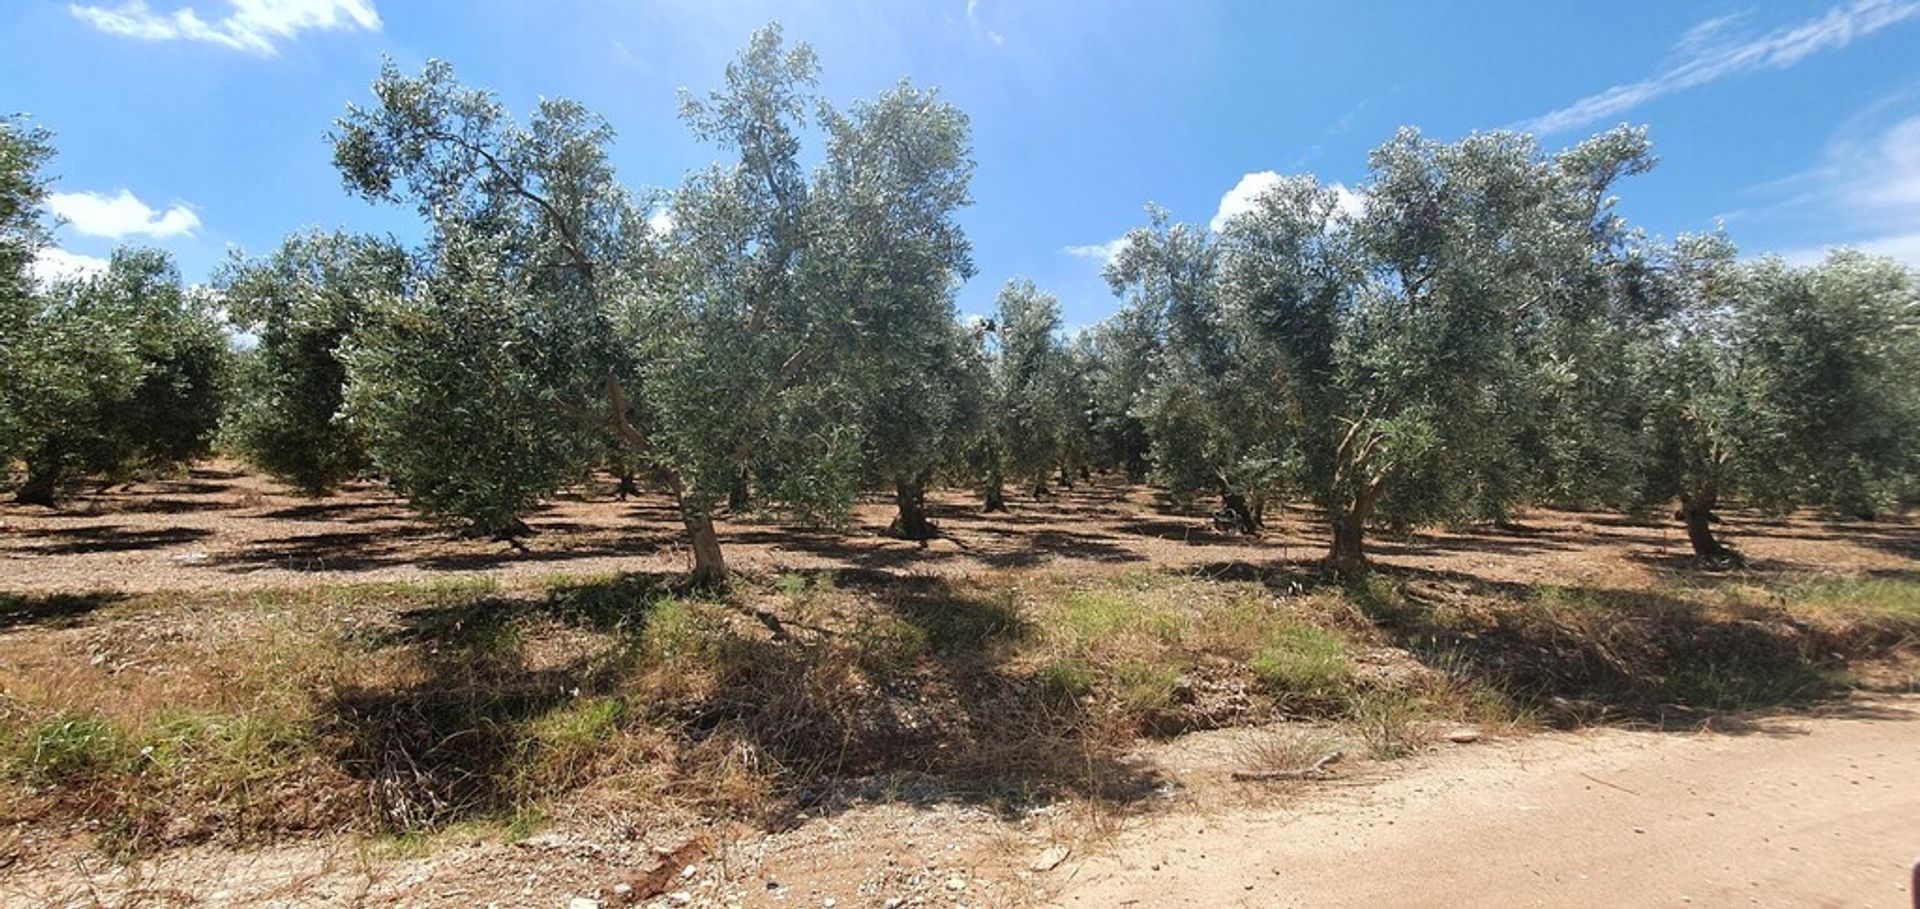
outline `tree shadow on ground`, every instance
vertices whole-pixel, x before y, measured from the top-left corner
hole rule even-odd
[[[25,547],[30,551],[48,555],[68,555],[139,551],[169,547],[204,539],[213,535],[212,530],[192,528],[171,528],[151,529],[129,528],[111,524],[35,530],[33,536],[49,540]]]
[[[870,801],[973,803],[1015,817],[1029,805],[1072,793],[1125,807],[1162,790],[1162,778],[1123,759],[1121,739],[1104,733],[1098,717],[1005,665],[1012,644],[1028,632],[1010,601],[960,590],[934,579],[852,570],[834,575],[880,617],[915,630],[908,635],[816,630],[787,614],[783,633],[768,634],[758,621],[698,625],[699,633],[684,640],[684,604],[670,621],[660,617],[663,602],[687,603],[668,576],[633,575],[559,588],[545,598],[473,597],[410,610],[368,646],[403,655],[405,684],[338,688],[322,699],[320,727],[333,742],[340,770],[358,783],[375,824],[403,831],[524,809],[590,777],[543,777],[540,730],[583,705],[609,710],[607,737],[665,738],[674,744],[650,755],[646,776],[665,779],[675,792],[720,800],[703,808],[782,827],[803,810],[815,815]],[[555,622],[596,635],[574,653],[540,656],[527,622]],[[766,792],[756,800],[722,794],[740,786],[717,777],[748,767]],[[720,613],[744,616],[768,611],[739,597],[701,601]],[[661,665],[661,638],[681,661]],[[602,756],[618,745],[595,742]]]
[[[56,628],[70,627],[80,624],[82,619],[97,610],[126,600],[125,594],[106,592],[82,594],[56,593],[0,593],[0,633],[29,626]]]
[[[220,552],[213,561],[225,570],[238,573],[267,569],[301,572],[361,572],[399,566],[413,566],[436,572],[478,571],[512,564],[557,563],[614,556],[644,556],[660,550],[667,537],[639,532],[597,535],[584,539],[571,536],[548,543],[536,535],[523,548],[513,548],[504,543],[489,543],[493,550],[421,553],[420,543],[456,540],[441,529],[416,524],[345,531],[299,534],[250,542],[245,549]]]
[[[1669,592],[1580,586],[1537,587],[1488,581],[1463,573],[1381,566],[1362,582],[1347,586],[1349,600],[1400,646],[1440,673],[1495,689],[1513,702],[1557,723],[1627,722],[1693,727],[1710,718],[1719,732],[1765,731],[1740,719],[1757,711],[1806,708],[1844,697],[1851,690],[1842,674],[1851,661],[1886,655],[1888,631],[1815,626],[1797,619],[1776,603],[1717,608]],[[1920,636],[1920,619],[1894,635]]]
[[[1211,579],[1260,583],[1284,596],[1335,590],[1394,645],[1406,651],[1451,685],[1487,688],[1511,704],[1559,726],[1605,723],[1759,733],[1769,731],[1764,715],[1782,710],[1836,709],[1853,690],[1844,671],[1855,662],[1881,659],[1920,639],[1920,618],[1833,626],[1812,626],[1770,601],[1718,608],[1671,592],[1490,581],[1464,572],[1378,565],[1361,577],[1336,577],[1315,564],[1222,562],[1200,567],[1193,574]]]

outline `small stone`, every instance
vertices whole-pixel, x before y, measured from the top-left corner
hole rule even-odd
[[[1448,741],[1457,744],[1468,744],[1478,741],[1481,736],[1480,730],[1464,727],[1450,731],[1446,737]]]
[[[837,900],[831,896],[823,898],[822,905],[825,909],[834,909],[837,905]]]
[[[898,897],[894,897],[886,900],[883,905],[883,909],[899,909],[904,904],[902,899]]]
[[[612,892],[615,896],[624,899],[631,897],[633,889],[631,885],[624,882],[613,885]]]
[[[1069,850],[1065,845],[1055,844],[1045,849],[1034,857],[1029,866],[1030,870],[1037,873],[1051,871],[1062,863],[1069,856]]]
[[[693,900],[692,894],[685,890],[673,891],[668,896],[668,900],[671,905],[679,906],[683,906],[691,904]]]
[[[957,892],[963,890],[967,885],[966,879],[962,877],[956,876],[948,879],[945,885],[947,890]]]
[[[583,897],[575,897],[570,900],[569,905],[569,909],[602,909],[602,905],[599,900]]]

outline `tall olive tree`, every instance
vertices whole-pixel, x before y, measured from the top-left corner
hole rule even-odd
[[[322,495],[369,464],[364,435],[342,412],[347,373],[344,353],[353,333],[368,324],[377,308],[402,294],[410,261],[396,244],[370,237],[313,231],[290,235],[273,255],[252,261],[236,254],[215,279],[234,325],[258,340],[241,367],[236,397],[223,430],[228,443],[250,463],[310,494]]]
[[[1108,282],[1127,301],[1120,323],[1155,327],[1152,383],[1134,406],[1152,441],[1151,458],[1157,476],[1179,500],[1203,494],[1220,495],[1233,527],[1249,534],[1263,528],[1266,504],[1282,492],[1291,442],[1288,414],[1269,390],[1266,358],[1246,341],[1249,325],[1231,309],[1221,271],[1222,249],[1205,227],[1172,223],[1164,211],[1150,207],[1150,226],[1132,231],[1119,254],[1105,271]]]
[[[48,189],[44,168],[54,153],[50,135],[23,117],[0,118],[0,477],[11,471],[13,460],[21,453],[26,433],[20,408],[25,402],[29,374],[43,358],[34,355],[26,332],[38,307],[32,265],[51,237],[51,217],[44,204]]]
[[[818,518],[845,514],[862,467],[863,351],[878,347],[867,334],[893,311],[931,305],[919,293],[945,282],[965,256],[956,230],[941,238],[947,211],[964,199],[964,122],[926,95],[903,89],[845,117],[828,112],[829,162],[812,180],[799,162],[818,64],[807,45],[786,46],[776,25],[757,32],[715,92],[683,98],[683,118],[697,135],[737,157],[690,175],[668,201],[673,226],[662,234],[647,227],[648,204],[618,184],[608,161],[611,128],[573,102],[547,100],[523,127],[489,94],[461,87],[443,63],[409,78],[389,66],[376,86],[377,107],[350,109],[335,133],[335,157],[349,187],[372,199],[413,202],[432,231],[421,289],[396,302],[350,358],[350,411],[365,423],[376,462],[428,509],[507,531],[536,500],[605,452],[579,433],[606,433],[677,495],[698,582],[720,581],[727,570],[713,521],[749,469],[761,500]],[[834,205],[886,208],[895,228],[920,232],[910,250],[897,239],[855,235],[834,214]],[[906,265],[875,259],[905,250],[926,258]]]
[[[389,62],[374,86],[375,107],[350,106],[333,135],[335,162],[348,189],[370,200],[412,203],[427,223],[429,238],[418,288],[384,296],[369,326],[348,345],[350,428],[363,433],[375,464],[424,512],[466,522],[478,531],[505,535],[522,529],[519,518],[555,486],[576,475],[586,427],[561,411],[618,386],[620,364],[613,303],[632,293],[648,257],[643,213],[614,178],[606,150],[613,134],[606,124],[574,102],[547,99],[524,126],[512,119],[489,93],[460,86],[449,65],[432,61],[418,77],[405,76]]]
[[[924,496],[938,469],[952,460],[953,445],[967,418],[959,392],[969,336],[957,322],[951,289],[972,272],[968,244],[953,216],[967,202],[971,170],[966,116],[936,96],[904,84],[843,114],[824,108],[821,115],[828,135],[827,161],[816,174],[810,247],[803,270],[804,290],[845,311],[823,313],[829,324],[842,319],[840,359],[855,370],[862,386],[864,457],[871,480],[893,487],[898,512],[890,530],[908,539],[927,539],[937,532],[927,516]]]
[[[1811,504],[1858,517],[1896,506],[1913,473],[1920,440],[1920,385],[1911,366],[1920,356],[1920,298],[1911,272],[1894,262],[1851,252],[1837,253],[1818,265],[1797,268],[1774,258],[1743,265],[1723,236],[1685,237],[1651,254],[1635,291],[1653,303],[1656,316],[1640,347],[1646,435],[1653,441],[1646,459],[1645,495],[1652,505],[1675,501],[1696,558],[1712,563],[1739,562],[1740,555],[1714,532],[1717,508],[1735,498],[1774,512]]]

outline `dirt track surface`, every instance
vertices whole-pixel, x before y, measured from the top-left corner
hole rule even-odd
[[[519,551],[497,541],[464,539],[417,518],[400,499],[376,484],[358,484],[325,499],[304,498],[231,462],[212,462],[183,477],[75,497],[55,511],[0,500],[0,591],[139,592],[180,589],[243,589],[365,582],[428,581],[483,577],[499,580],[620,572],[679,572],[689,565],[683,530],[670,500],[658,495],[615,501],[609,483],[569,492],[527,520],[536,532]],[[1205,572],[1249,564],[1272,568],[1304,568],[1325,553],[1326,539],[1315,512],[1277,508],[1260,538],[1218,534],[1203,511],[1177,509],[1147,488],[1098,477],[1042,499],[1013,495],[1010,513],[982,514],[973,495],[952,489],[932,496],[931,509],[943,535],[923,546],[884,535],[892,510],[883,500],[862,503],[845,531],[826,531],[746,517],[719,521],[721,542],[731,566],[751,572],[840,568],[953,576],[995,570],[1063,567],[1093,572],[1153,568]],[[1646,586],[1671,569],[1692,567],[1684,535],[1676,526],[1636,523],[1617,516],[1539,510],[1521,513],[1516,528],[1471,527],[1369,539],[1370,556],[1379,565],[1505,582],[1627,589]],[[1721,531],[1763,571],[1907,572],[1920,554],[1920,526],[1911,520],[1837,524],[1802,517],[1781,521],[1730,513]]]
[[[1231,811],[1208,817],[1165,816],[1128,831],[1107,851],[1055,873],[1071,876],[1053,907],[1618,906],[1908,907],[1910,865],[1920,853],[1920,696],[1842,704],[1821,717],[1772,718],[1722,732],[1683,734],[1602,730],[1451,750],[1378,785],[1329,790],[1292,808]]]

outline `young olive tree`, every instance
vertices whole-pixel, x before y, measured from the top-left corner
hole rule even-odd
[[[236,397],[223,429],[227,442],[247,461],[309,495],[322,495],[370,465],[363,434],[342,412],[348,370],[344,355],[351,335],[368,324],[381,304],[403,295],[410,263],[403,250],[390,242],[363,236],[315,231],[290,235],[272,256],[251,261],[235,254],[215,280],[234,326],[255,336],[257,344],[241,365]]]
[[[53,506],[66,482],[95,474],[114,480],[142,472],[167,470],[206,454],[220,417],[231,352],[209,298],[185,289],[169,256],[157,250],[122,249],[115,252],[105,273],[83,279],[60,282],[31,297],[33,305],[10,339],[21,362],[10,367],[3,391],[13,423],[15,455],[26,463],[27,477],[15,494],[20,503]]]

